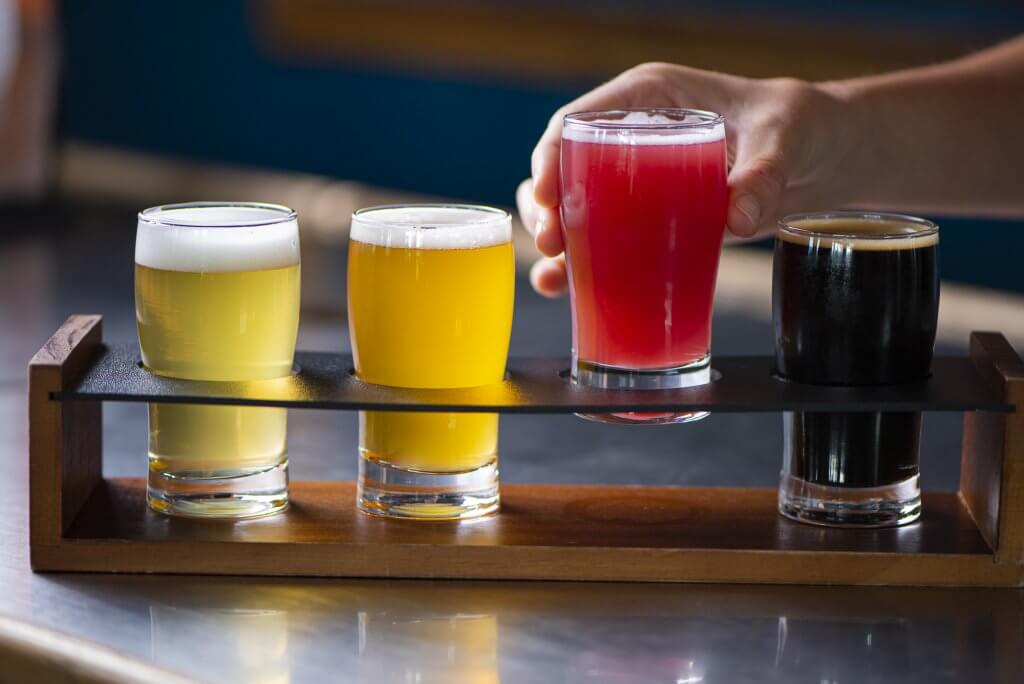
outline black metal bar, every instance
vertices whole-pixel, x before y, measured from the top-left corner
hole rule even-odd
[[[344,410],[374,410],[538,413],[661,411],[768,412],[787,411],[825,412],[878,411],[974,411],[1011,412],[1015,410],[987,386],[966,357],[941,357],[934,360],[932,377],[925,383],[899,386],[835,387],[789,383],[774,376],[772,357],[721,357],[712,363],[722,377],[706,386],[677,390],[641,391],[601,390],[577,386],[566,380],[567,359],[511,359],[507,381],[493,386],[465,389],[415,389],[384,387],[364,383],[352,375],[350,355],[304,352],[296,353],[297,372],[290,377],[266,381],[240,382],[189,381],[156,376],[143,368],[135,345],[108,346],[75,387],[53,396],[57,400],[222,404]]]

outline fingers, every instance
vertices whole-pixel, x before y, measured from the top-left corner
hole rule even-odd
[[[544,255],[550,257],[556,257],[564,251],[564,246],[560,223],[559,213],[557,209],[538,209],[537,231],[535,235],[535,243],[539,251]]]
[[[727,226],[732,233],[740,237],[753,237],[761,231],[770,230],[777,219],[782,195],[786,188],[789,173],[783,151],[777,144],[762,147],[752,154],[744,155],[742,143],[730,176],[730,202],[727,217]]]
[[[530,234],[536,236],[536,232],[538,217],[538,208],[533,198],[533,180],[529,178],[521,182],[517,188],[515,195],[517,207],[521,223]]]
[[[543,258],[534,263],[530,272],[530,282],[534,289],[540,294],[546,297],[553,298],[563,295],[568,288],[568,280],[564,256],[553,258]]]
[[[644,64],[630,69],[557,110],[549,121],[531,156],[531,170],[534,182],[534,199],[539,206],[551,209],[557,207],[559,200],[559,189],[558,180],[561,138],[564,118],[567,114],[586,111],[654,106],[674,106],[678,104],[675,100],[682,90],[665,87],[671,71],[679,68],[661,64]]]
[[[561,232],[558,209],[540,208],[533,199],[533,183],[531,179],[526,179],[518,187],[516,193],[516,200],[521,221],[526,229],[534,236],[536,246],[541,253],[549,257],[554,257],[560,254],[564,248]]]
[[[531,171],[534,183],[533,189],[534,199],[537,205],[550,209],[557,207],[559,200],[559,172],[560,148],[563,119],[570,104],[556,111],[549,121],[545,130],[532,153],[531,160]]]
[[[534,236],[538,249],[549,258],[542,258],[533,265],[530,272],[530,282],[534,289],[545,297],[554,298],[563,294],[567,288],[567,275],[564,258],[561,254],[563,247],[557,210],[543,209],[537,206],[532,196],[533,184],[532,179],[527,179],[519,185],[516,195],[521,219],[525,226]]]

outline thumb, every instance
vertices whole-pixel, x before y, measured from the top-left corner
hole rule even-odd
[[[730,202],[727,217],[727,226],[732,233],[741,237],[752,237],[761,229],[772,226],[776,220],[782,197],[787,185],[789,174],[785,157],[780,149],[776,147],[761,150],[745,159],[739,155],[730,175]]]

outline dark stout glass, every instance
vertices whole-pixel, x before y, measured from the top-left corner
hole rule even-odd
[[[935,224],[908,216],[843,213],[789,217],[780,228],[775,247],[773,301],[777,367],[781,376],[793,382],[836,385],[872,385],[922,382],[928,376],[936,330],[939,293],[937,257],[938,234]],[[785,418],[785,460],[779,506],[784,514],[807,521],[829,524],[901,524],[916,519],[920,511],[918,477],[920,413],[786,413]]]

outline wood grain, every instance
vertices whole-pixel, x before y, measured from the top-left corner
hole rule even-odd
[[[84,402],[56,402],[50,397],[76,381],[101,351],[102,327],[101,317],[93,315],[72,315],[32,358],[29,365],[30,537],[34,553],[39,545],[58,543],[62,534],[101,479],[102,433],[101,404]]]
[[[775,511],[775,490],[533,485],[505,485],[503,510],[499,516],[464,524],[395,522],[362,515],[355,510],[355,488],[351,482],[293,482],[291,509],[281,516],[239,523],[200,521],[162,517],[145,508],[143,479],[111,479],[96,490],[60,548],[46,551],[46,570],[318,576],[734,582],[889,585],[1013,585],[1018,574],[995,565],[987,545],[954,494],[925,494],[923,521],[906,528],[882,530],[841,530],[806,526],[780,518]]]

